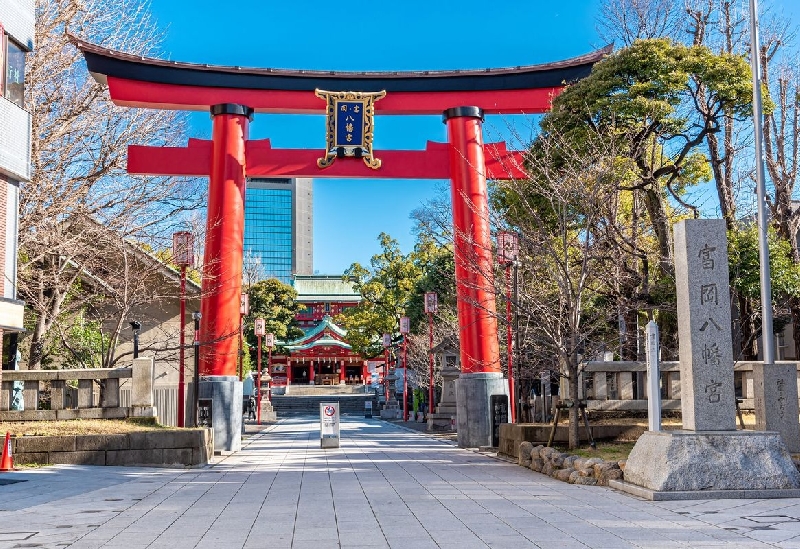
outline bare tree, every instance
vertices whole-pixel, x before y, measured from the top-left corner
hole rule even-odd
[[[36,0],[36,49],[31,56],[26,81],[29,94],[26,105],[32,116],[32,180],[22,186],[20,209],[20,250],[19,291],[32,314],[29,341],[29,368],[40,368],[51,332],[62,317],[87,305],[76,293],[81,276],[102,271],[108,246],[119,247],[119,241],[127,239],[157,247],[159,242],[166,242],[175,226],[183,222],[183,214],[199,205],[196,183],[171,178],[131,177],[126,174],[127,144],[137,143],[166,145],[176,143],[183,135],[187,119],[172,112],[118,108],[110,102],[107,91],[92,79],[78,50],[69,43],[66,31],[109,47],[141,55],[156,54],[160,36],[149,19],[146,2],[98,0]]]
[[[621,42],[623,46],[628,46],[638,39],[646,39],[670,36],[680,27],[681,0],[605,0],[601,6],[601,12],[598,18],[598,30],[602,39],[608,42]]]

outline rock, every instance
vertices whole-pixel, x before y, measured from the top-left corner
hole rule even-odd
[[[575,470],[570,468],[568,469],[563,469],[555,471],[552,476],[557,479],[565,482],[569,480],[571,475]]]
[[[531,460],[531,456],[532,444],[526,441],[521,443],[519,447],[519,451],[518,464],[526,467],[530,465]]]
[[[570,455],[564,458],[563,466],[566,468],[568,467],[571,468],[577,468],[574,464],[579,458],[578,456]]]
[[[534,447],[531,452],[531,457],[534,458],[541,458],[541,451],[545,448],[543,445],[539,445],[535,447]]]
[[[585,477],[593,477],[594,475],[594,469],[591,467],[586,467],[588,468],[584,468],[578,469],[580,476]]]
[[[574,484],[576,483],[577,479],[581,477],[580,472],[581,471],[575,470],[570,475],[568,481],[569,483]]]
[[[620,460],[617,462],[621,470],[624,471],[626,466],[627,460]]]
[[[551,476],[554,471],[556,470],[551,463],[547,462],[544,462],[544,464],[541,470],[542,473],[546,475]]]
[[[549,459],[549,461],[554,467],[558,467],[559,468],[563,466],[564,466],[564,458],[562,454],[558,453],[553,453]]]
[[[596,464],[605,462],[601,458],[595,457],[587,459],[587,460],[585,464],[586,467],[591,467]]]
[[[541,447],[540,453],[540,457],[545,460],[549,459],[551,455],[555,452],[555,449],[554,449],[550,447]]]
[[[587,458],[579,457],[577,457],[573,464],[573,467],[577,469],[584,469],[586,468],[586,464]]]
[[[597,479],[590,477],[578,477],[575,482],[575,484],[580,485],[586,485],[593,486],[598,484]]]
[[[623,478],[624,473],[619,469],[611,469],[604,472],[597,477],[598,482],[603,485],[608,485],[608,480],[619,480]]]
[[[529,466],[531,470],[538,472],[542,472],[543,467],[545,462],[540,458],[533,458]]]
[[[598,478],[604,473],[610,470],[614,469],[618,470],[619,468],[618,464],[614,462],[605,462],[603,463],[596,464],[593,466],[594,472],[594,476]]]

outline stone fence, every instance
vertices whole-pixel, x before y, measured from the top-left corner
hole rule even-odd
[[[647,402],[646,363],[633,361],[593,361],[586,363],[579,382],[579,398],[586,398],[588,409],[598,411],[647,411]],[[660,362],[662,409],[680,411],[681,407],[680,400],[681,387],[680,378],[680,363],[676,361]],[[734,363],[734,381],[736,396],[741,399],[740,408],[745,409],[753,409],[753,366],[758,362],[741,362]],[[797,363],[793,361],[786,361],[781,363]],[[566,383],[561,385],[566,388]]]
[[[155,417],[153,382],[154,378],[153,358],[133,359],[131,367],[58,370],[6,370],[2,372],[2,383],[0,387],[0,421],[58,420],[71,419],[107,419],[133,417]],[[121,379],[131,379],[130,406],[121,406],[120,395],[120,383]],[[21,382],[24,410],[11,410],[14,398],[15,382]],[[49,384],[50,409],[39,409],[40,393],[47,389]]]

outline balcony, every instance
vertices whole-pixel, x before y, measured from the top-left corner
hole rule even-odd
[[[31,149],[31,117],[29,113],[1,96],[0,98],[0,171],[15,180],[29,180],[31,175],[30,153]]]

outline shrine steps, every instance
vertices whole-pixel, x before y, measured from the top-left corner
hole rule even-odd
[[[285,395],[290,396],[312,396],[329,395],[352,394],[365,394],[365,386],[360,384],[358,385],[338,385],[290,385],[286,386]]]
[[[272,395],[272,405],[279,418],[294,415],[319,415],[320,403],[338,402],[340,406],[340,414],[364,415],[365,402],[372,401],[373,410],[376,414],[379,406],[373,394],[338,394],[294,395]]]

